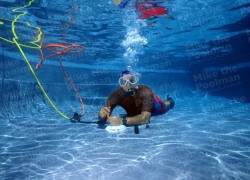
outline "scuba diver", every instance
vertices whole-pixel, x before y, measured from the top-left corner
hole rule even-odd
[[[159,16],[163,16],[169,19],[174,20],[174,18],[168,14],[168,8],[160,6],[158,6],[158,5],[163,2],[156,2],[152,0],[138,0],[136,3],[136,8],[141,14],[142,15],[138,18],[145,19],[147,19]]]
[[[119,82],[120,88],[114,91],[107,99],[105,105],[101,109],[98,114],[99,121],[98,122],[99,124],[104,123],[108,120],[112,126],[116,126],[123,125],[127,126],[147,124],[150,122],[150,117],[164,114],[174,107],[175,103],[173,99],[168,95],[167,97],[167,101],[163,102],[160,98],[153,94],[152,90],[148,87],[143,85],[138,85],[139,78],[139,74],[133,71],[129,68],[121,72],[119,76]],[[127,117],[111,116],[113,109],[118,105],[124,108],[127,114]]]
[[[174,18],[168,14],[168,8],[160,6],[158,5],[164,2],[158,2],[151,0],[138,0],[135,2],[135,6],[136,8],[141,14],[139,18],[142,19],[148,19],[153,18],[159,16],[163,16],[169,19],[174,20]],[[119,7],[120,8],[125,8],[129,1],[130,0],[113,0],[113,3]]]

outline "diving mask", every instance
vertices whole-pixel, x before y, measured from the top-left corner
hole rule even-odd
[[[122,85],[122,87],[127,85],[128,81],[130,84],[134,84],[133,85],[137,83],[139,79],[139,78],[132,74],[129,74],[125,75],[119,78],[119,83],[121,87]]]

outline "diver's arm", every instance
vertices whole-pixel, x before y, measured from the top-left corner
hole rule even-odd
[[[146,111],[142,111],[141,114],[131,117],[127,117],[126,119],[127,121],[127,125],[136,125],[145,124],[149,123],[151,115],[151,113]]]
[[[149,123],[150,117],[151,117],[151,113],[146,111],[142,111],[141,114],[131,117],[126,117],[126,121],[127,121],[125,125],[125,121],[124,123],[123,118],[118,116],[113,116],[108,119],[108,120],[112,125],[116,126],[123,125],[121,124],[128,126],[136,125],[140,125]]]
[[[97,122],[106,122],[107,118],[108,117],[104,117],[99,114],[101,113],[98,113],[98,117],[99,121]]]
[[[98,116],[99,122],[106,122],[107,118],[108,120],[114,108],[116,107],[117,103],[117,96],[119,96],[119,88],[118,91],[113,92],[108,98],[105,103],[104,105],[98,113]]]
[[[109,105],[108,107],[104,107],[99,111],[98,116],[99,121],[106,121],[107,120],[109,116],[111,111],[111,107]]]

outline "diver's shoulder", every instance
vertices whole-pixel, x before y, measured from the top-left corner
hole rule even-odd
[[[110,94],[114,96],[116,95],[120,95],[124,94],[124,90],[121,88],[119,88],[115,90]]]
[[[141,90],[146,91],[144,90],[148,91],[146,90],[151,91],[153,90],[149,87],[145,85],[138,85],[138,88]]]
[[[138,85],[139,91],[139,92],[146,93],[153,93],[153,91],[150,87],[143,85]]]

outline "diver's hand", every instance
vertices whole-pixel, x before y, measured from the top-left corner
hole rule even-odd
[[[110,114],[111,108],[109,105],[108,107],[104,107],[100,110],[99,115],[101,118],[106,118],[107,117],[108,118]]]
[[[113,116],[108,119],[108,120],[112,126],[118,126],[123,124],[122,120],[124,119],[118,116]]]

